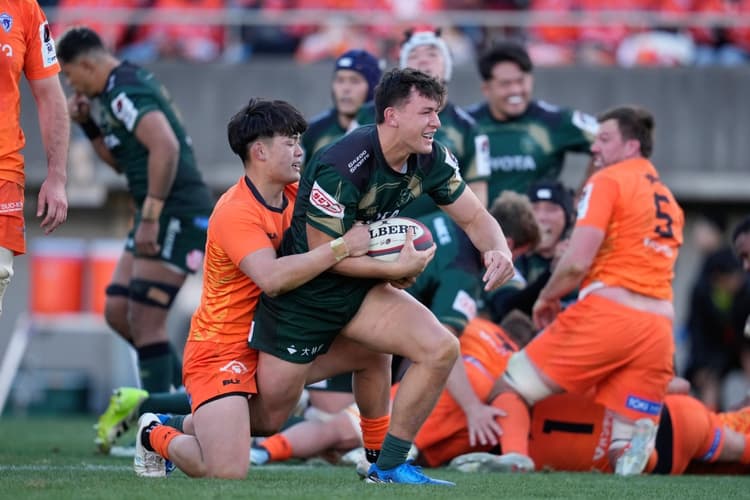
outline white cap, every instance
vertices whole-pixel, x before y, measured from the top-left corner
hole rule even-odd
[[[410,38],[402,45],[400,55],[400,68],[406,68],[409,54],[414,48],[423,45],[431,45],[435,46],[441,51],[443,56],[445,73],[444,77],[445,83],[450,80],[452,73],[452,58],[448,47],[445,41],[433,31],[420,31],[412,34]]]

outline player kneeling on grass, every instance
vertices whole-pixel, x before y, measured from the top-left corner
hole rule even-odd
[[[367,480],[374,483],[453,484],[429,478],[405,460],[412,441],[440,394],[458,354],[458,342],[428,309],[404,291],[424,269],[435,250],[415,251],[412,246],[409,253],[426,256],[422,267],[405,273],[396,262],[383,262],[367,256],[343,261],[327,272],[291,292],[274,297],[261,295],[249,345],[260,350],[257,374],[261,414],[272,414],[284,421],[297,401],[304,383],[317,368],[318,375],[331,376],[330,368],[352,363],[342,345],[350,344],[364,346],[377,352],[402,355],[412,361],[395,396],[390,423],[388,414],[391,373],[388,365],[375,379],[353,374],[354,396],[361,413],[363,436],[372,463]],[[437,115],[446,94],[442,83],[417,70],[405,69],[386,72],[375,92],[377,123],[356,129],[316,155],[305,168],[290,232],[282,246],[283,255],[298,254],[320,246],[327,246],[358,221],[372,222],[397,215],[424,192],[432,198],[466,233],[483,256],[485,289],[494,289],[513,276],[512,259],[500,226],[461,179],[458,162],[446,147],[433,139],[441,123]],[[329,365],[329,372],[319,371],[318,358]]]
[[[182,427],[191,434],[185,434],[166,424],[154,413],[144,413],[139,420],[134,467],[138,476],[163,477],[168,471],[170,461],[191,477],[245,478],[248,470],[251,429],[255,429],[258,413],[250,410],[251,400],[257,392],[255,375],[259,352],[247,348],[247,338],[261,291],[273,296],[287,292],[349,256],[363,255],[370,245],[367,227],[359,224],[328,245],[321,245],[307,252],[278,258],[276,252],[290,223],[297,191],[302,154],[299,139],[307,124],[297,110],[286,102],[252,99],[228,123],[228,137],[231,148],[243,161],[244,175],[219,200],[209,221],[201,303],[193,317],[184,357],[184,383],[192,404],[192,414],[186,417]]]

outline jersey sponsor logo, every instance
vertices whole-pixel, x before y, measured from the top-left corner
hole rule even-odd
[[[41,44],[41,51],[43,67],[47,68],[53,65],[57,62],[57,58],[54,41],[52,38],[49,27],[48,22],[46,21],[39,26],[39,33]]]
[[[443,217],[437,217],[432,221],[433,230],[433,234],[438,243],[442,246],[449,244],[452,240],[446,221]]]
[[[673,256],[674,252],[670,246],[655,241],[648,237],[643,238],[643,245],[648,248],[669,258]]]
[[[452,307],[454,310],[464,315],[468,320],[472,320],[477,315],[477,305],[475,300],[465,290],[460,290],[456,295],[453,302]]]
[[[491,174],[490,157],[490,150],[489,139],[487,135],[484,134],[475,136],[475,149],[477,173],[480,176],[488,176]]]
[[[577,209],[577,219],[581,220],[585,218],[589,207],[591,195],[593,191],[593,184],[589,183],[583,188],[578,204]]]
[[[248,372],[248,369],[245,364],[237,360],[232,360],[221,368],[218,370],[221,372],[227,372],[237,374],[243,374]]]
[[[337,202],[335,198],[325,191],[316,181],[311,189],[309,200],[311,204],[322,212],[332,217],[343,219],[344,217],[344,208],[341,204]]]
[[[350,173],[354,173],[370,156],[368,150],[362,150],[352,161],[348,162],[347,167]]]
[[[0,24],[5,32],[9,33],[12,27],[13,23],[13,17],[8,14],[4,12],[0,15]]]
[[[7,57],[12,57],[13,55],[13,49],[11,45],[7,44],[0,44],[0,52],[1,52],[5,53]]]
[[[138,112],[132,100],[131,101],[123,91],[111,102],[111,108],[115,117],[123,123],[128,131],[132,133],[138,113]]]
[[[593,116],[579,111],[575,111],[572,116],[572,120],[573,125],[587,133],[591,135],[596,135],[598,131],[599,127],[597,119]]]
[[[651,401],[631,395],[628,395],[626,402],[626,407],[633,410],[651,415],[659,415],[663,404],[657,402]]]
[[[492,157],[490,160],[490,166],[492,171],[501,171],[505,172],[522,171],[535,171],[537,168],[535,160],[532,156],[526,155],[506,155],[508,156]]]

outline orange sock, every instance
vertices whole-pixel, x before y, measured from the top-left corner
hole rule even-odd
[[[520,396],[514,392],[504,392],[495,398],[492,402],[493,406],[501,409],[506,413],[506,417],[498,417],[497,420],[504,432],[500,438],[502,453],[508,453],[513,452],[522,454],[528,456],[528,438],[530,430],[530,419],[529,410],[526,404]]]
[[[390,422],[390,414],[384,416],[375,418],[368,418],[360,415],[360,426],[362,431],[363,443],[368,461],[372,462],[376,461],[389,428]]]
[[[286,461],[293,457],[293,451],[290,443],[286,437],[280,432],[269,437],[262,442],[260,445],[268,451],[271,461]]]
[[[182,433],[172,427],[165,425],[157,425],[150,431],[149,438],[149,442],[156,453],[168,460],[169,460],[168,448],[171,441]]]

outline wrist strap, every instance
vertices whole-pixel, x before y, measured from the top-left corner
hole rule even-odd
[[[336,262],[339,262],[343,259],[349,256],[349,250],[347,244],[343,238],[340,237],[330,242],[330,246],[336,259]]]
[[[99,127],[94,120],[89,117],[87,121],[80,124],[82,130],[89,140],[93,140],[103,135]]]
[[[144,201],[141,211],[141,221],[157,221],[161,214],[164,205],[164,201],[157,198],[151,196],[147,196]]]

